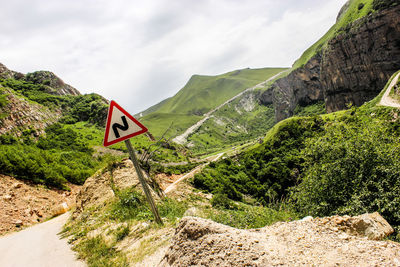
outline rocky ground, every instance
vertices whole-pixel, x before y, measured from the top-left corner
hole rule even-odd
[[[345,217],[336,216],[325,218],[308,218],[298,221],[276,223],[268,227],[250,230],[241,230],[216,223],[212,221],[194,217],[184,217],[179,224],[170,245],[158,266],[400,266],[400,244],[390,241],[378,241],[370,239],[379,239],[394,231],[379,214],[375,213],[355,217],[343,216]]]
[[[112,244],[114,238],[112,230],[125,226],[130,228],[128,236],[114,246],[119,251],[124,252],[131,266],[294,266],[400,266],[400,244],[389,240],[381,241],[393,231],[392,227],[378,213],[366,214],[354,217],[346,216],[336,216],[321,218],[315,218],[307,217],[302,220],[289,222],[281,222],[259,229],[243,230],[216,223],[210,220],[195,217],[197,212],[189,212],[194,208],[189,208],[175,229],[170,225],[163,227],[151,227],[149,223],[145,222],[135,224],[117,223],[111,224],[109,222],[87,234],[88,238],[102,235],[106,243]],[[130,161],[125,160],[110,171],[100,172],[87,180],[77,198],[77,209],[73,217],[78,218],[83,210],[94,205],[100,205],[114,196],[113,187],[121,189],[139,185],[136,174]],[[183,182],[178,184],[167,196],[177,199],[184,199],[192,191],[188,184]],[[164,180],[163,189],[178,177],[161,177],[157,180]],[[153,190],[153,196],[157,199],[157,195]]]
[[[69,185],[71,192],[59,190],[52,190],[42,186],[16,179],[10,176],[0,175],[0,235],[10,232],[19,230],[27,226],[42,222],[51,217],[63,213],[75,203],[75,197],[81,186]]]

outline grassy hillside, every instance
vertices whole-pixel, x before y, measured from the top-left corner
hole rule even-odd
[[[144,111],[141,112],[137,114],[135,114],[135,117],[141,118],[139,117],[145,116],[154,112],[155,112],[167,102],[168,102],[170,98],[167,98],[162,101],[154,105],[149,108],[148,108]]]
[[[153,112],[145,116],[141,119],[154,135],[161,135],[173,121],[175,128],[171,135],[179,134],[190,125],[190,123],[195,122],[200,119],[200,116],[221,104],[227,100],[248,88],[255,85],[284,70],[283,68],[265,68],[263,69],[246,69],[234,71],[216,76],[206,76],[194,75],[182,89],[173,97],[157,105],[150,108]],[[149,109],[143,112],[148,113]]]
[[[258,137],[262,137],[267,130],[273,126],[275,122],[274,115],[274,111],[272,106],[265,106],[258,103],[258,92],[249,92],[237,99],[236,99],[213,114],[213,117],[206,121],[198,130],[188,137],[188,141],[194,147],[191,147],[192,152],[196,154],[209,153],[221,150],[222,149],[246,143]]]
[[[304,52],[300,58],[293,64],[293,69],[299,68],[305,64],[309,60],[319,52],[320,52],[323,47],[327,45],[328,41],[330,40],[343,31],[346,27],[348,25],[356,20],[361,18],[378,10],[383,9],[389,6],[399,4],[397,0],[350,0],[348,7],[335,24],[330,28],[326,34],[322,37],[314,44]]]
[[[400,222],[400,202],[398,196],[400,188],[400,145],[398,141],[400,137],[400,111],[394,108],[377,106],[380,96],[361,107],[329,114],[309,117],[293,117],[276,124],[266,135],[264,143],[233,158],[228,158],[209,165],[202,173],[195,176],[193,183],[196,187],[216,194],[223,195],[233,200],[243,201],[250,196],[260,203],[267,204],[279,202],[283,200],[289,202],[302,215],[323,216],[337,214],[353,215],[368,212],[378,211],[395,227],[399,240]]]

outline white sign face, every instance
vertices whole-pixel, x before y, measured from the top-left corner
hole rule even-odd
[[[147,128],[144,126],[114,101],[111,101],[108,113],[104,142],[103,143],[104,146],[108,146],[125,140],[137,135],[147,132]]]

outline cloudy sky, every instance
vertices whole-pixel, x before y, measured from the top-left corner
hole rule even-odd
[[[183,87],[192,74],[215,75],[237,69],[282,66],[291,66],[304,50],[316,41],[334,24],[338,12],[346,0],[151,0],[144,1],[130,0],[82,0],[78,1],[64,0],[15,0],[2,2],[0,13],[0,61],[9,68],[24,73],[40,70],[50,70],[83,93],[95,92],[114,100],[131,112],[136,113],[174,94]]]

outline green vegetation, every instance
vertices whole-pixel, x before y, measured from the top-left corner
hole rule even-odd
[[[64,129],[61,124],[55,124],[46,128],[46,137],[40,137],[36,143],[31,136],[32,130],[25,131],[21,139],[8,135],[2,135],[0,138],[0,168],[3,174],[10,175],[22,179],[30,180],[34,182],[63,189],[68,189],[66,183],[69,182],[77,184],[81,184],[98,169],[110,161],[115,160],[115,156],[107,155],[100,157],[92,157],[92,150],[87,143],[81,141],[77,133],[70,129]]]
[[[387,107],[375,106],[381,96],[359,108],[353,107],[348,110],[325,115],[308,117],[292,117],[277,124],[266,135],[264,143],[233,158],[223,159],[216,163],[212,163],[193,179],[193,183],[197,188],[211,192],[219,196],[215,201],[217,206],[228,208],[232,205],[222,194],[232,200],[245,201],[246,196],[250,196],[260,203],[267,205],[281,201],[288,202],[301,215],[325,216],[337,214],[355,215],[366,212],[379,211],[396,230],[397,238],[400,238],[400,200],[397,195],[400,190],[400,156],[400,145],[398,141],[400,137],[400,130],[399,110]]]
[[[304,146],[304,140],[308,137],[312,136],[322,130],[322,119],[315,117],[311,119],[307,118],[299,118],[293,117],[278,125],[276,133],[272,138],[268,139],[260,146],[248,152],[236,159],[227,158],[216,163],[212,163],[200,174],[195,175],[193,182],[195,187],[209,191],[213,193],[220,193],[225,194],[231,199],[239,201],[243,199],[243,195],[249,195],[255,198],[261,203],[265,205],[287,196],[287,190],[296,183],[298,174],[302,168],[299,152]]]
[[[164,222],[163,226],[156,224],[143,195],[133,189],[129,188],[119,191],[114,189],[116,194],[115,198],[98,207],[88,208],[75,220],[69,222],[65,227],[63,232],[64,236],[70,236],[70,240],[73,244],[73,249],[78,253],[79,257],[87,260],[89,266],[125,266],[127,260],[131,262],[140,262],[145,256],[155,252],[157,248],[166,244],[168,239],[163,238],[166,232],[162,229],[168,228],[170,232],[189,207],[193,207],[200,217],[211,219],[217,222],[244,229],[262,227],[278,221],[286,221],[297,218],[296,214],[283,205],[275,209],[234,202],[230,200],[231,204],[228,208],[210,206],[208,200],[201,197],[197,194],[188,194],[184,200],[169,198],[158,201],[158,209]],[[134,250],[125,251],[115,250],[119,243],[127,238],[132,242],[139,242],[139,247]],[[88,240],[87,236],[91,236]],[[93,255],[90,251],[94,251]]]
[[[149,130],[153,135],[157,136],[161,136],[166,130],[168,137],[177,135],[183,132],[192,125],[201,119],[201,116],[193,115],[182,114],[160,113],[152,113],[140,119],[140,120]]]
[[[88,209],[83,212],[82,216],[66,225],[63,232],[64,236],[72,236],[70,242],[74,242],[73,249],[78,252],[80,258],[86,259],[90,266],[126,266],[127,256],[122,252],[115,250],[115,246],[130,235],[137,239],[143,237],[151,231],[164,227],[171,227],[176,225],[178,218],[182,217],[184,213],[188,208],[188,202],[190,198],[184,201],[178,201],[174,199],[166,198],[158,202],[158,210],[164,222],[164,226],[160,226],[155,223],[153,215],[143,194],[131,188],[121,190],[115,190],[116,197],[105,204],[105,206]],[[141,241],[142,243],[136,254],[135,261],[140,261],[146,254],[151,252],[156,248],[155,245],[149,243],[151,239]],[[98,236],[87,239],[86,237],[88,233],[98,229],[104,229],[104,231],[100,231]],[[142,227],[138,226],[145,222],[149,222],[148,226]],[[137,231],[132,232],[132,227],[139,227]],[[109,228],[106,226],[118,226]],[[153,239],[154,244],[158,241]],[[94,250],[94,255],[90,252]]]
[[[400,186],[400,146],[398,142],[400,125],[399,121],[391,122],[393,110],[382,108],[377,115],[380,119],[371,118],[371,113],[360,110],[353,110],[354,114],[346,115],[337,120],[327,122],[324,134],[308,139],[305,143],[305,148],[300,155],[304,160],[303,166],[307,166],[301,176],[301,183],[293,191],[293,198],[300,212],[316,216],[336,214],[359,214],[367,212],[378,211],[393,225],[399,230],[400,222],[400,201],[399,196]]]
[[[285,69],[278,68],[274,69],[268,68],[263,69],[247,69],[239,70],[216,76],[206,76],[194,75],[182,89],[173,97],[156,111],[162,113],[189,114],[197,115],[201,115],[241,92],[245,89],[261,82]]]
[[[258,206],[250,205],[238,202],[232,202],[228,207],[222,206],[218,206],[214,209],[210,208],[205,208],[203,211],[204,215],[203,217],[210,219],[216,222],[231,226],[232,227],[243,229],[251,229],[264,227],[272,224],[279,221],[289,221],[297,219],[298,217],[297,213],[288,208],[284,206],[280,208],[271,208],[262,206]]]
[[[125,255],[117,250],[112,246],[106,244],[106,243],[102,237],[94,237],[83,241],[76,246],[75,250],[79,252],[79,257],[86,260],[88,265],[92,267],[127,267],[129,266]]]
[[[390,93],[389,96],[396,100],[400,101],[400,80],[399,78],[396,84],[395,84]],[[396,74],[399,73],[398,71]]]
[[[96,94],[74,96],[70,95],[55,95],[56,90],[50,87],[47,81],[35,80],[31,81],[10,79],[0,79],[0,115],[0,119],[8,114],[1,113],[1,109],[8,104],[7,94],[13,94],[18,98],[22,97],[29,102],[48,107],[47,112],[61,112],[62,116],[59,122],[47,127],[43,136],[41,129],[30,129],[29,125],[20,127],[19,131],[23,134],[18,137],[7,134],[0,136],[0,165],[1,173],[42,184],[68,190],[67,182],[81,184],[97,170],[109,162],[122,157],[123,154],[100,148],[104,135],[104,128],[108,107],[107,100]],[[156,143],[145,136],[138,136],[132,140],[133,145],[142,155],[146,151],[150,153],[153,161],[182,161],[187,160],[182,147],[170,144],[164,140],[159,141],[160,147]],[[126,147],[120,143],[109,148],[126,152]]]
[[[247,88],[255,85],[284,70],[284,68],[267,68],[263,69],[247,69],[239,70],[216,76],[206,76],[194,75],[182,89],[174,96],[150,108],[152,112],[141,119],[154,135],[159,136],[173,123],[175,132],[169,132],[168,136],[176,135],[181,133],[191,125],[201,119],[201,116]],[[144,114],[148,114],[150,111],[144,111]]]
[[[7,116],[8,114],[2,110],[8,103],[7,94],[4,89],[0,87],[0,122],[1,124],[1,120]]]
[[[271,128],[275,123],[275,119],[273,107],[261,105],[255,100],[258,96],[257,93],[249,92],[242,97],[231,102],[213,114],[213,117],[208,120],[195,132],[188,137],[188,141],[195,145],[190,150],[195,154],[199,154],[210,153],[221,150],[228,147],[237,146],[249,141],[263,136],[267,130]],[[251,110],[242,103],[243,101],[252,106]]]
[[[5,89],[0,88],[0,109],[6,106],[8,102],[7,97],[7,95],[5,91],[3,90]]]
[[[117,199],[110,206],[108,214],[108,219],[120,222],[125,222],[131,220],[137,220],[141,221],[154,220],[154,217],[143,194],[139,193],[134,189],[130,188],[122,191],[117,191]],[[170,222],[175,222],[176,219],[182,217],[188,206],[186,202],[182,201],[181,202],[168,198],[164,198],[158,205],[158,209],[161,217],[166,218]]]
[[[294,111],[294,116],[309,116],[325,114],[326,112],[325,102],[323,101],[322,101],[309,105],[305,106],[297,105]]]
[[[375,11],[380,9],[383,4],[379,4],[380,2],[384,3],[391,2],[397,2],[396,0],[392,0],[388,1],[384,0],[351,0],[349,6],[345,12],[341,16],[336,23],[336,24],[331,27],[325,35],[303,53],[301,57],[293,64],[293,69],[301,67],[307,63],[310,59],[316,55],[321,52],[322,48],[327,45],[328,41],[332,39],[343,31],[348,25],[356,20],[366,16]]]
[[[22,95],[31,101],[35,102],[48,107],[53,110],[62,109],[64,117],[61,120],[61,122],[70,124],[80,121],[86,121],[104,126],[107,113],[108,106],[105,100],[100,95],[94,94],[90,94],[77,96],[65,95],[55,95],[48,92],[49,91],[48,86],[42,84],[38,84],[21,80],[9,79],[0,79],[0,84],[11,89],[16,92]]]

